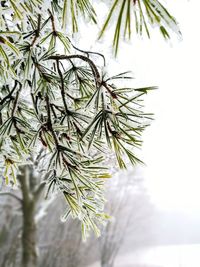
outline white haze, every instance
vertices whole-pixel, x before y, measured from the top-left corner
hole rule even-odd
[[[170,11],[178,20],[183,36],[183,40],[181,40],[174,35],[171,41],[167,42],[163,40],[156,30],[152,33],[151,40],[138,38],[134,38],[131,43],[125,43],[121,45],[119,54],[116,61],[109,61],[109,69],[114,74],[124,71],[129,70],[133,72],[135,79],[132,83],[139,86],[158,85],[159,89],[150,93],[145,99],[146,110],[155,114],[155,120],[152,124],[146,131],[143,138],[144,142],[141,154],[147,166],[144,169],[144,175],[153,201],[162,209],[176,210],[180,210],[189,212],[200,211],[200,173],[199,169],[200,147],[200,130],[199,126],[200,104],[200,83],[199,79],[200,75],[200,30],[199,32],[200,18],[199,14],[200,6],[200,2],[193,0],[189,1],[183,0],[171,1],[165,0],[164,2]],[[92,28],[85,26],[82,32],[83,38],[78,41],[79,47],[89,49],[93,47],[96,51],[100,50],[104,53],[111,53],[110,40],[110,33],[107,34],[103,41],[92,46],[96,37],[96,31]],[[98,7],[104,15],[105,5],[99,1]]]

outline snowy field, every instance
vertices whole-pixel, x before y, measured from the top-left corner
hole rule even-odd
[[[200,267],[200,244],[195,244],[193,245],[161,246],[157,247],[153,247],[139,250],[131,254],[124,255],[118,258],[115,263],[114,267]],[[100,263],[95,263],[89,267],[100,267]]]

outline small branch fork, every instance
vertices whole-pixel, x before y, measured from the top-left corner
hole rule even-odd
[[[15,99],[13,104],[12,113],[11,111],[11,115],[13,118],[17,109],[19,97],[20,92],[22,88],[21,82],[20,84],[19,82],[20,86],[20,87],[16,94]]]
[[[57,137],[53,129],[51,118],[51,115],[50,104],[48,95],[46,95],[46,96],[45,100],[46,98],[47,113],[47,127],[49,131],[50,131],[52,135],[57,149],[58,149],[59,145],[59,142]]]
[[[17,86],[18,82],[19,81],[15,80],[13,89],[9,92],[9,94],[4,97],[0,102],[0,106],[2,106],[7,100],[11,99],[14,92]]]
[[[0,192],[0,196],[5,196],[6,195],[11,197],[15,199],[21,204],[22,204],[22,199],[14,194],[10,192]]]
[[[56,61],[58,73],[60,77],[61,83],[61,94],[64,106],[66,112],[66,114],[68,110],[67,105],[65,98],[65,94],[64,83],[64,79],[62,74],[62,70],[61,72],[59,65],[59,60],[57,59]]]
[[[74,58],[75,59],[80,59],[88,63],[92,70],[95,80],[96,85],[98,88],[101,84],[101,77],[99,72],[96,66],[92,60],[85,56],[81,55],[53,55],[55,56],[51,56],[46,59],[49,60],[57,60],[55,61],[62,60],[69,60]]]
[[[100,53],[91,51],[87,51],[80,49],[73,45],[70,39],[69,40],[69,41],[74,49],[82,53],[85,53],[87,56],[88,58],[90,54],[98,55],[98,56],[102,57],[104,64],[104,68],[106,64],[106,61],[104,55]]]
[[[35,31],[35,35],[32,41],[31,46],[35,46],[34,45],[40,35],[40,32],[41,28],[40,30],[41,26],[41,16],[39,13],[38,18],[37,29]]]
[[[110,89],[108,84],[104,81],[101,80],[101,76],[96,65],[95,64],[91,59],[85,56],[81,55],[54,55],[49,57],[48,56],[47,60],[56,60],[58,72],[61,80],[61,90],[63,99],[65,102],[64,93],[64,81],[61,70],[60,71],[59,65],[59,61],[62,60],[69,60],[71,63],[71,59],[75,58],[76,59],[80,59],[88,63],[93,73],[97,89],[98,88],[102,85],[105,89],[106,89],[113,99],[117,99],[117,95]],[[64,106],[66,106],[65,103]]]

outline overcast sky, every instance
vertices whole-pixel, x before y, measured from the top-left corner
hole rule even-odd
[[[173,13],[179,22],[183,37],[182,41],[173,40],[170,44],[166,44],[156,36],[149,42],[144,42],[139,44],[141,53],[143,58],[143,64],[140,64],[139,57],[139,52],[134,58],[137,64],[135,69],[136,77],[148,83],[158,84],[159,90],[153,93],[148,98],[146,104],[147,108],[155,113],[155,120],[152,125],[145,133],[143,151],[145,161],[147,164],[145,171],[145,176],[154,201],[162,208],[173,209],[179,209],[192,212],[200,210],[200,129],[199,125],[200,107],[200,67],[200,32],[199,28],[200,24],[200,17],[199,15],[200,5],[199,1],[173,1],[170,6]]]
[[[199,17],[200,3],[198,0],[178,0],[174,1],[166,0],[164,2],[168,8],[178,21],[184,38],[181,42],[175,35],[170,42],[165,42],[156,31],[153,32],[151,40],[143,39],[135,37],[131,43],[121,45],[119,54],[117,60],[109,61],[108,69],[112,69],[114,74],[127,70],[131,70],[135,78],[133,85],[159,85],[159,90],[152,92],[145,98],[146,110],[155,114],[155,120],[145,133],[143,138],[144,142],[142,153],[142,157],[147,165],[144,171],[146,181],[153,200],[159,207],[167,209],[179,209],[192,212],[200,209],[200,129],[199,125],[200,109],[200,92],[200,84],[199,80],[200,74],[200,15]],[[81,45],[86,48],[93,43],[96,37],[95,33],[86,26],[83,32],[83,37],[80,41]],[[109,33],[104,39],[101,44],[95,43],[95,50],[101,50],[105,54],[109,47]],[[102,9],[103,14],[104,5],[101,1],[98,5],[98,9]]]

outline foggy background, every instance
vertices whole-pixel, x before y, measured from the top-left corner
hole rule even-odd
[[[113,216],[111,220],[102,230],[102,236],[98,239],[92,235],[86,243],[82,241],[79,222],[72,220],[62,223],[60,217],[63,212],[65,204],[62,199],[54,199],[50,205],[42,198],[38,206],[38,215],[41,215],[45,205],[49,206],[45,215],[38,217],[38,248],[40,267],[82,267],[86,266],[117,267],[193,267],[200,266],[200,196],[199,192],[200,188],[199,153],[200,149],[199,110],[199,75],[200,55],[199,50],[200,44],[199,31],[200,19],[199,15],[200,3],[194,0],[179,0],[171,2],[166,0],[166,5],[178,21],[183,35],[183,40],[178,40],[175,35],[169,43],[162,40],[156,31],[152,33],[152,40],[134,38],[131,43],[121,44],[121,48],[117,59],[110,62],[109,66],[115,74],[122,70],[131,70],[135,76],[134,86],[158,85],[159,89],[149,94],[145,99],[146,110],[155,114],[155,120],[145,132],[143,138],[144,142],[142,151],[138,151],[147,166],[117,173],[108,183],[106,196],[108,200],[105,210]],[[20,239],[21,223],[21,211],[17,202],[8,197],[0,197],[0,267],[19,266],[21,249]],[[95,49],[109,54],[111,50],[109,44],[103,48],[101,43],[93,44],[96,36],[92,26],[89,35],[81,40],[80,46],[84,49],[90,42]],[[105,6],[101,5],[102,11]]]

